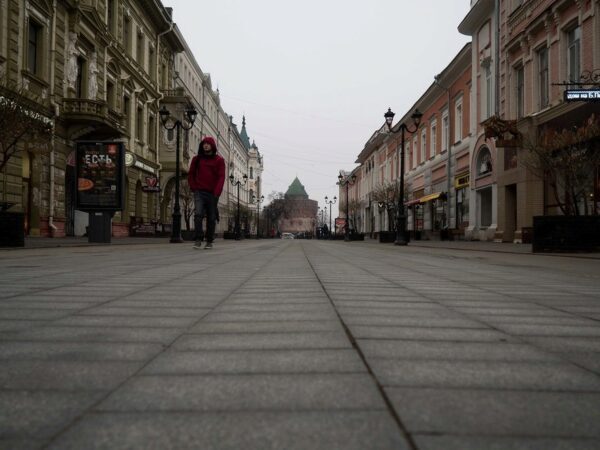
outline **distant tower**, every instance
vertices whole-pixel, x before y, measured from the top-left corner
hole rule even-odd
[[[282,232],[289,232],[296,233],[303,232],[311,234],[315,232],[317,212],[318,210],[318,202],[314,200],[310,200],[306,191],[297,176],[293,181],[284,195],[285,199],[280,201],[286,201],[286,212],[279,222],[279,230]]]

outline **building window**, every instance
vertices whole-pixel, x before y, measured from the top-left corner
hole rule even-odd
[[[567,75],[570,82],[578,82],[580,79],[580,51],[581,29],[578,25],[567,33],[567,53],[568,71]]]
[[[517,119],[524,117],[524,69],[522,65],[515,70],[515,91],[516,109]]]
[[[128,131],[130,128],[130,99],[128,96],[124,96],[123,101],[123,113],[125,117],[125,127]]]
[[[413,168],[415,168],[418,164],[418,139],[415,135],[415,137],[413,140]]]
[[[539,104],[540,110],[548,106],[549,100],[549,88],[548,65],[548,50],[546,46],[537,51],[538,73]]]
[[[28,40],[27,67],[29,73],[36,75],[40,75],[40,70],[41,66],[40,61],[41,54],[42,26],[30,19],[29,21]]]
[[[137,111],[136,122],[137,120],[136,129],[137,138],[140,142],[144,142],[143,129],[144,120],[143,111],[143,107],[139,107],[138,106]]]
[[[431,158],[435,157],[437,150],[437,124],[435,120],[431,122],[430,131],[430,156]]]
[[[253,176],[253,167],[250,167],[250,179],[251,179],[255,178]]]
[[[140,65],[140,66],[144,67],[144,36],[142,33],[138,33],[136,43],[136,57],[137,61]]]
[[[85,59],[81,57],[77,57],[77,75],[75,87],[76,94],[76,98],[86,98],[85,92],[87,91],[86,86],[87,63]]]
[[[168,83],[167,68],[166,64],[162,64],[161,71],[161,78],[162,88],[164,89],[168,89],[169,85]]]
[[[448,150],[449,136],[449,120],[448,113],[449,112],[445,111],[442,116],[442,152],[446,151]]]
[[[115,23],[115,19],[117,15],[116,12],[116,7],[115,0],[108,0],[107,5],[107,22],[109,31],[114,35],[115,33],[116,28]]]
[[[492,172],[492,159],[490,150],[486,147],[482,147],[479,152],[477,159],[476,166],[476,172],[478,176],[486,175]]]
[[[149,115],[148,120],[148,145],[150,149],[155,149],[156,133],[155,116],[153,115]]]
[[[455,128],[454,133],[454,141],[457,143],[462,140],[462,126],[463,118],[462,97],[455,102],[455,114],[454,118],[455,120],[454,124]]]
[[[131,48],[130,49],[131,41],[130,37],[131,35],[131,21],[129,18],[125,17],[123,23],[123,46],[127,52],[130,52]]]
[[[113,110],[115,109],[115,86],[113,82],[109,81],[107,81],[107,91],[106,89],[107,103],[108,107]]]
[[[485,113],[484,120],[492,116],[492,107],[493,103],[492,90],[492,73],[491,64],[487,64],[484,68],[485,78],[485,98],[486,104],[484,109]]]
[[[155,51],[153,47],[149,47],[149,57],[148,59],[149,65],[148,69],[150,77],[152,81],[156,81],[156,56]]]
[[[420,163],[424,163],[427,158],[427,130],[424,128],[421,132],[421,158]]]

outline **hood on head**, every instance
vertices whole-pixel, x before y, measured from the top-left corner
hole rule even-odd
[[[216,154],[217,150],[217,146],[214,138],[210,136],[206,136],[200,143],[199,149],[198,152],[200,155],[204,155],[203,146],[206,142],[207,143],[211,145],[213,151],[212,154]]]

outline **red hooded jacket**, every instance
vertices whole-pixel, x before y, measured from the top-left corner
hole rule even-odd
[[[223,158],[217,154],[217,148],[215,140],[209,136],[204,138],[200,144],[198,155],[193,158],[191,162],[188,174],[188,183],[192,191],[203,191],[212,193],[216,197],[220,196],[222,192],[225,179],[225,162]],[[209,155],[204,154],[203,143],[210,143],[213,152]]]

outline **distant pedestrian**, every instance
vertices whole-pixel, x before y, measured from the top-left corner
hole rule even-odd
[[[195,241],[194,248],[199,249],[204,238],[206,242],[205,249],[212,248],[215,230],[215,223],[217,219],[217,211],[218,199],[222,192],[225,179],[225,163],[223,158],[217,154],[217,146],[215,141],[212,137],[208,136],[201,141],[197,155],[192,159],[188,176],[188,183],[194,195],[195,209],[194,217],[195,229]],[[203,233],[203,220],[206,216],[206,234]]]

